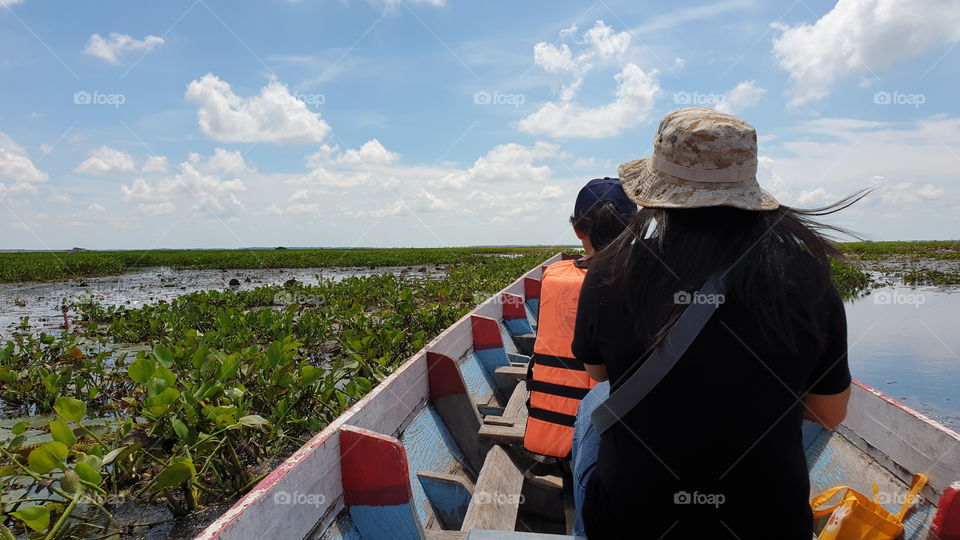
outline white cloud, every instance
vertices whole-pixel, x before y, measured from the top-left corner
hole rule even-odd
[[[199,153],[190,153],[189,158],[190,162],[203,172],[237,176],[248,175],[255,172],[254,168],[247,164],[241,152],[237,150],[231,151],[220,148],[216,148],[213,155],[205,160]]]
[[[0,132],[0,182],[12,182],[16,184],[25,183],[37,183],[47,181],[49,177],[47,173],[38,169],[28,155],[23,147],[19,145],[7,134]]]
[[[960,117],[933,117],[920,121],[879,123],[853,119],[825,118],[802,122],[791,129],[792,139],[777,138],[777,144],[768,144],[760,161],[758,177],[762,186],[772,192],[782,203],[792,206],[820,206],[872,185],[876,191],[849,209],[827,219],[858,232],[868,233],[874,239],[942,238],[956,227],[956,208],[960,203],[960,189],[954,181],[959,161],[955,148],[960,147]]]
[[[411,209],[409,203],[405,200],[401,199],[387,205],[387,206],[372,210],[342,210],[344,215],[351,218],[382,218],[396,216],[403,213],[409,212]]]
[[[313,169],[305,174],[295,175],[286,182],[298,186],[306,186],[314,188],[350,188],[365,185],[375,179],[383,179],[395,170],[389,166],[400,159],[400,154],[388,150],[376,139],[370,139],[358,149],[349,149],[341,152],[339,146],[322,145],[318,151],[306,157],[306,164]],[[315,192],[310,191],[312,197]]]
[[[927,184],[917,191],[917,195],[923,199],[934,200],[944,196],[946,192],[944,189],[935,186],[931,184]]]
[[[131,186],[119,186],[125,200],[130,201],[164,201],[170,197],[172,193],[171,184],[164,184],[163,188],[156,187],[149,184],[142,178],[136,178]]]
[[[602,138],[616,136],[624,129],[637,124],[647,119],[653,108],[657,96],[661,90],[657,71],[653,70],[647,73],[634,64],[628,63],[615,77],[617,84],[616,99],[612,102],[596,108],[585,107],[569,101],[548,102],[537,111],[519,121],[518,127],[522,132],[559,138]]]
[[[424,212],[452,210],[458,206],[452,199],[444,199],[436,195],[425,190],[421,190],[418,194],[421,200],[421,204],[416,209],[417,211]]]
[[[830,203],[839,199],[840,198],[828,192],[822,186],[810,191],[803,191],[797,198],[797,204],[803,207],[811,207],[825,205]]]
[[[548,200],[559,199],[563,197],[565,193],[563,189],[557,186],[546,186],[539,192],[539,198],[542,200]]]
[[[120,56],[127,52],[136,51],[148,52],[157,46],[165,44],[165,40],[161,37],[149,35],[141,40],[137,40],[129,35],[116,33],[112,33],[105,39],[99,34],[92,34],[86,47],[82,52],[96,56],[110,63],[120,64]]]
[[[585,41],[590,44],[595,52],[601,56],[607,57],[614,56],[618,56],[626,53],[630,42],[630,34],[627,32],[614,33],[612,27],[606,25],[602,20],[598,20],[593,28],[587,31],[584,36]]]
[[[371,139],[362,145],[360,149],[349,149],[340,154],[338,146],[322,145],[319,151],[306,157],[308,166],[315,167],[334,165],[353,166],[384,165],[396,162],[401,157],[398,153],[387,150],[377,139]]]
[[[149,216],[155,216],[166,215],[174,212],[176,208],[174,204],[169,202],[161,202],[163,203],[149,204],[139,204],[136,209],[136,212]]]
[[[716,106],[716,110],[730,114],[738,114],[749,108],[758,104],[767,92],[767,90],[756,86],[756,81],[752,80],[741,82],[734,88],[727,93],[722,101]]]
[[[519,131],[558,138],[599,138],[615,136],[624,128],[646,120],[660,91],[660,85],[656,69],[646,73],[635,64],[623,62],[630,46],[630,33],[616,32],[601,20],[597,20],[592,28],[584,33],[581,40],[573,42],[582,46],[578,54],[566,43],[556,45],[545,42],[537,43],[534,48],[534,63],[549,73],[567,73],[571,78],[560,86],[557,101],[548,101],[540,109],[517,122]],[[615,101],[598,107],[589,107],[573,102],[583,87],[585,75],[595,68],[595,63],[617,65],[621,71],[614,76],[617,86]],[[561,39],[568,39],[576,33],[576,26],[561,31]]]
[[[448,174],[433,183],[438,187],[442,187],[459,189],[480,183],[499,182],[520,182],[545,180],[552,176],[552,172],[548,165],[535,165],[534,163],[545,158],[557,156],[559,148],[555,145],[543,142],[538,142],[531,146],[526,146],[516,143],[511,143],[499,145],[490,150],[485,156],[478,158],[468,170]]]
[[[287,181],[290,185],[335,188],[339,188],[343,189],[365,185],[370,182],[373,174],[365,171],[354,171],[332,170],[323,167],[319,167],[307,173],[294,176]]]
[[[860,76],[881,71],[896,62],[922,53],[931,49],[960,41],[960,3],[953,0],[839,0],[833,9],[813,24],[803,24],[792,27],[778,24],[773,27],[782,33],[773,40],[773,51],[783,69],[789,72],[793,84],[790,105],[799,105],[825,97],[836,80],[845,76]]]
[[[228,83],[210,73],[192,82],[187,87],[186,98],[198,105],[198,121],[201,131],[210,138],[223,142],[268,142],[282,144],[321,142],[330,131],[330,126],[316,113],[309,110],[304,102],[291,95],[287,86],[274,79],[262,88],[259,95],[247,98],[236,95]]]
[[[0,7],[8,7],[23,2],[23,0],[0,0]]]
[[[489,221],[496,223],[506,223],[522,219],[536,219],[542,215],[549,205],[556,205],[551,201],[557,201],[563,197],[564,191],[557,186],[546,186],[539,191],[522,191],[510,193],[502,191],[491,191],[473,190],[466,198],[472,205],[487,209],[492,216]],[[569,212],[568,207],[563,210]]]
[[[67,204],[73,201],[72,200],[69,194],[60,192],[52,195],[47,198],[47,202],[57,204]]]
[[[142,167],[140,172],[147,173],[151,173],[166,174],[168,167],[167,156],[149,156]]]
[[[71,223],[75,225],[80,225],[82,226],[102,223],[107,221],[110,217],[104,206],[98,203],[92,203],[85,208],[75,213],[70,216]]]
[[[582,35],[582,40],[574,42],[585,46],[585,50],[575,56],[569,44],[563,43],[558,46],[547,42],[539,42],[534,47],[534,63],[547,71],[552,73],[569,72],[581,76],[593,68],[592,59],[608,60],[621,57],[627,52],[630,42],[630,36],[628,32],[615,33],[612,27],[607,25],[601,20],[597,20],[594,26]],[[575,25],[560,32],[561,39],[567,39],[573,37],[577,30]]]
[[[549,43],[541,42],[534,46],[534,63],[547,71],[553,73],[577,70],[578,64],[573,58],[571,49],[567,44],[563,44],[559,47]]]
[[[405,0],[368,0],[369,3],[375,6],[382,6],[388,9],[395,9],[402,4]],[[446,5],[446,0],[406,0],[406,3],[416,5],[426,5],[436,7],[442,7]]]
[[[107,146],[103,146],[91,152],[91,156],[76,167],[73,171],[80,174],[108,175],[134,172],[136,168],[134,161],[131,155],[123,151],[111,148]]]
[[[134,179],[132,184],[119,187],[125,201],[141,203],[135,210],[148,215],[162,215],[175,211],[177,201],[192,205],[191,209],[199,213],[228,218],[234,217],[245,210],[245,206],[236,195],[248,189],[242,177],[253,177],[259,173],[247,165],[238,151],[228,151],[217,148],[212,156],[205,158],[197,153],[191,153],[186,161],[179,164],[179,172],[151,183],[141,178]]]

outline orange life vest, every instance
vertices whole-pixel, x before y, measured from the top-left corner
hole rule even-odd
[[[536,453],[558,457],[568,457],[572,447],[574,421],[580,401],[596,383],[587,374],[582,363],[574,358],[571,349],[580,290],[587,270],[576,266],[574,259],[554,262],[543,272],[537,332],[531,364],[533,373],[527,383],[530,394],[528,405],[529,412],[524,439],[524,448]]]

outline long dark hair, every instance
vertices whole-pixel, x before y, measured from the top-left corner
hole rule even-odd
[[[847,230],[821,223],[815,218],[843,210],[870,193],[868,188],[822,208],[805,210],[782,206],[772,211],[749,211],[731,207],[713,207],[686,209],[642,208],[625,231],[599,254],[590,267],[603,269],[608,281],[615,287],[643,342],[652,345],[662,337],[686,306],[673,300],[676,293],[698,291],[711,273],[720,272],[728,287],[727,298],[736,297],[754,312],[764,339],[787,348],[785,352],[798,351],[798,340],[816,336],[817,323],[824,316],[815,312],[817,304],[830,286],[830,258],[844,258],[825,233],[830,232],[857,236]]]
[[[593,247],[597,251],[604,249],[608,244],[619,237],[633,220],[633,214],[620,214],[611,201],[603,201],[593,205],[583,216],[570,218],[571,223],[576,231],[588,237]]]

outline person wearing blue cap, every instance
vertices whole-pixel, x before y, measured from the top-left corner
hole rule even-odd
[[[577,237],[582,241],[585,252],[582,262],[586,262],[593,255],[622,233],[628,223],[637,212],[637,205],[626,194],[618,178],[603,178],[590,180],[580,191],[576,200],[573,214],[570,219]]]
[[[537,336],[528,374],[527,388],[530,392],[528,407],[529,414],[523,444],[528,451],[563,459],[570,456],[573,439],[573,427],[580,401],[596,383],[588,375],[583,365],[574,358],[571,349],[580,291],[591,258],[620,235],[627,227],[637,212],[637,206],[625,193],[619,180],[615,178],[592,179],[580,190],[570,219],[575,233],[582,243],[585,253],[582,257],[555,262],[545,269],[542,277]]]

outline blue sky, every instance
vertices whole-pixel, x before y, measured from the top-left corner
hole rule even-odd
[[[958,170],[960,163],[960,111],[955,97],[960,56],[960,5],[951,0],[897,0],[653,2],[316,0],[247,2],[211,0],[157,2],[0,0],[0,249],[303,246],[413,246],[570,243],[575,240],[566,222],[578,187],[589,178],[615,175],[619,163],[647,155],[658,120],[675,108],[690,105],[717,107],[749,120],[760,134],[760,182],[785,204],[810,208],[873,184],[878,190],[868,199],[833,220],[872,239],[943,239],[960,237]]]

